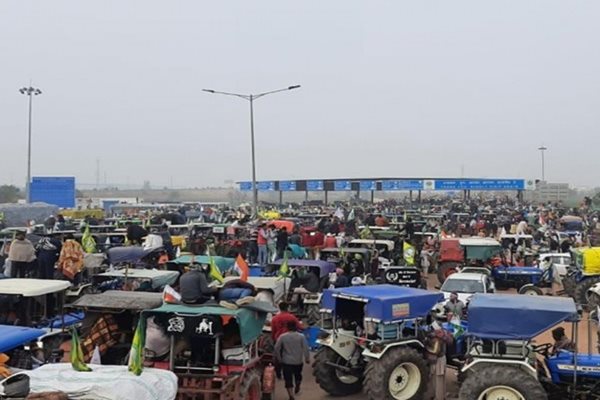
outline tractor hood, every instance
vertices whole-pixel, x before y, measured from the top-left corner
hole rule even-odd
[[[491,339],[508,339],[527,340],[535,337],[564,321],[575,321],[578,317],[575,302],[570,298],[565,298],[538,296],[483,294],[475,294],[471,299],[469,307],[469,323],[468,334],[475,337]]]

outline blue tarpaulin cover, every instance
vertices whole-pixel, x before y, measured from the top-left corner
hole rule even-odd
[[[577,310],[573,299],[556,297],[498,294],[481,294],[477,293],[471,299],[468,310],[469,319],[468,328],[468,335],[491,339],[531,339],[546,331],[561,322],[577,319]]]
[[[432,308],[438,303],[444,300],[443,294],[439,292],[432,292],[420,289],[385,284],[383,285],[362,286],[325,290],[323,295],[322,302],[323,308],[335,310],[335,306],[336,298],[348,298],[353,300],[366,302],[365,313],[365,318],[371,318],[377,321],[386,323],[421,317],[425,317]]]
[[[44,330],[18,326],[6,325],[0,325],[0,353],[11,350],[17,347],[35,340],[47,332]]]

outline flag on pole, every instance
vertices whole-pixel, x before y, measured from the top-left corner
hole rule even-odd
[[[243,282],[248,280],[249,272],[249,267],[247,263],[242,257],[239,253],[238,255],[233,268],[237,272]]]
[[[145,324],[145,318],[140,317],[135,331],[130,351],[130,354],[128,362],[128,370],[138,376],[142,373],[143,367],[144,356],[145,338],[145,333],[146,329]]]
[[[82,236],[81,243],[84,251],[89,254],[91,253],[95,253],[96,251],[96,243],[90,232],[90,229],[89,224],[86,224],[83,235]]]
[[[209,256],[210,263],[210,267],[209,276],[220,283],[224,283],[224,279],[221,273],[212,256]]]
[[[82,350],[81,345],[76,328],[72,326],[71,333],[71,342],[70,361],[72,366],[75,371],[82,372],[89,372],[93,370],[89,366],[85,364]]]
[[[351,221],[355,219],[355,212],[353,208],[348,215],[347,220],[347,221]]]
[[[405,260],[407,266],[414,266],[415,264],[415,247],[410,244],[404,241],[403,246],[403,254],[404,262]]]
[[[278,272],[279,277],[284,278],[289,276],[289,272],[288,258],[286,253],[284,256],[284,259],[279,269],[279,274]]]

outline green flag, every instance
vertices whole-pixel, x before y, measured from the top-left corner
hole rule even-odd
[[[210,268],[209,275],[212,279],[216,280],[220,283],[224,283],[224,279],[221,273],[212,256],[209,256],[210,264]]]
[[[128,370],[134,374],[138,376],[142,373],[143,369],[144,354],[146,329],[145,324],[145,319],[142,317],[140,317],[136,328],[132,342],[128,364]]]
[[[84,232],[82,236],[81,242],[83,249],[86,253],[95,253],[96,251],[96,243],[90,232],[89,224],[86,224],[86,226]]]
[[[278,275],[283,278],[288,277],[290,272],[289,269],[287,253],[284,255],[284,259],[279,269],[279,271]]]
[[[77,331],[74,326],[71,330],[72,340],[71,345],[70,358],[71,364],[74,370],[80,372],[89,372],[93,370],[84,362],[83,353]]]

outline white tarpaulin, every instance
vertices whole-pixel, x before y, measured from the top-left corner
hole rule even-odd
[[[177,393],[177,376],[170,371],[145,367],[140,377],[128,372],[127,366],[91,365],[92,372],[76,372],[69,363],[47,364],[32,371],[24,371],[30,378],[31,393],[54,391],[61,391],[66,393],[70,399],[87,400],[129,400],[133,399],[156,400],[174,400]]]

